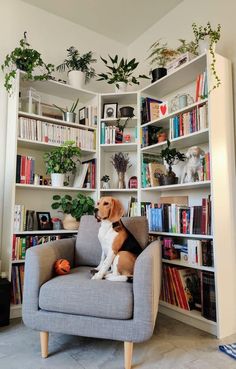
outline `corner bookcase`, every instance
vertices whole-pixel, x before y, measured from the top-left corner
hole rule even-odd
[[[98,94],[88,91],[75,89],[53,81],[41,82],[24,82],[18,74],[14,94],[9,98],[5,188],[3,239],[3,268],[11,273],[12,262],[11,258],[13,230],[14,204],[22,202],[28,207],[32,207],[37,210],[49,210],[53,193],[74,192],[74,188],[54,188],[47,186],[21,185],[15,183],[16,157],[18,152],[33,155],[41,162],[42,152],[55,146],[50,144],[30,142],[17,139],[17,123],[19,114],[18,107],[20,83],[30,84],[43,95],[48,103],[68,104],[80,97],[80,107],[92,103],[98,105],[98,123],[97,128],[83,126],[79,128],[94,130],[97,144],[96,149],[87,150],[82,147],[84,158],[97,158],[97,190],[79,189],[96,199],[104,195],[114,196],[120,199],[127,212],[131,196],[136,200],[136,214],[140,215],[142,202],[159,203],[160,199],[181,196],[188,197],[189,206],[200,206],[202,199],[211,195],[212,215],[212,234],[188,234],[157,231],[150,231],[150,235],[160,239],[164,237],[180,240],[209,240],[213,242],[214,266],[195,265],[190,268],[202,271],[214,273],[217,317],[216,322],[205,318],[196,310],[185,310],[164,301],[160,301],[159,311],[169,316],[213,334],[220,338],[236,333],[236,315],[234,309],[236,305],[235,272],[236,263],[234,197],[235,187],[234,133],[231,62],[218,54],[216,54],[216,68],[221,80],[221,86],[210,93],[207,99],[201,99],[181,109],[169,113],[161,118],[141,124],[141,99],[147,97],[167,101],[169,106],[175,96],[187,93],[195,96],[197,75],[207,72],[209,91],[213,85],[210,71],[211,55],[206,52],[180,67],[170,74],[136,92]],[[167,142],[162,142],[143,147],[141,145],[143,129],[150,126],[163,127],[168,133],[171,146],[185,153],[190,146],[198,146],[210,153],[210,168],[211,176],[209,180],[190,183],[177,183],[173,185],[142,188],[142,163],[145,155],[158,155]],[[101,135],[102,127],[115,127],[117,120],[116,116],[105,119],[103,111],[104,104],[117,104],[118,108],[129,106],[134,107],[134,117],[128,121],[125,131],[131,136],[129,142],[117,143],[103,142]],[[179,114],[190,112],[194,109],[198,109],[207,104],[207,125],[198,131],[173,138],[173,118]],[[119,189],[117,183],[117,174],[111,163],[112,154],[119,152],[128,153],[132,165],[126,173],[126,189]],[[163,265],[171,265],[184,268],[191,267],[178,260],[170,260],[162,259]],[[109,175],[111,179],[110,188],[103,189],[100,180],[103,175]],[[137,188],[129,188],[128,183],[132,176],[137,177]],[[184,167],[179,164],[173,168],[179,178]],[[12,316],[16,316],[16,307],[12,307]],[[55,124],[68,124],[56,120]],[[37,116],[37,120],[47,120]],[[28,116],[26,112],[21,116]]]

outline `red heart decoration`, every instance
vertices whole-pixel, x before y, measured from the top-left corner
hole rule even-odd
[[[165,115],[167,110],[167,106],[165,105],[161,105],[160,108],[162,115]]]

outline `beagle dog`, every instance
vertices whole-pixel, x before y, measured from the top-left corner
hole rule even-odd
[[[102,249],[102,254],[100,263],[93,271],[95,273],[92,279],[102,279],[104,278],[111,281],[129,281],[133,274],[135,261],[137,257],[143,250],[135,238],[124,226],[120,218],[124,215],[124,209],[119,200],[111,197],[102,197],[98,202],[95,211],[95,216],[98,221],[101,221],[101,226],[99,230],[98,236]]]

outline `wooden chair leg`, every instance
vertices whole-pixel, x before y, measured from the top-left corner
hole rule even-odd
[[[132,363],[133,346],[133,342],[124,342],[124,355],[125,369],[131,369]]]
[[[41,353],[42,358],[47,358],[48,356],[48,347],[49,333],[44,331],[41,331],[40,334],[41,351]]]

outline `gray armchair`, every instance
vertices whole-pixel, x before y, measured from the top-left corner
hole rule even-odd
[[[158,308],[161,280],[161,256],[159,241],[152,242],[147,248],[148,225],[145,217],[123,218],[123,223],[136,238],[144,249],[136,260],[133,283],[121,282],[114,282],[103,280],[91,280],[90,268],[99,265],[101,249],[97,236],[100,225],[92,216],[84,216],[81,220],[78,234],[76,239],[64,239],[28,249],[26,255],[23,306],[23,320],[28,327],[40,331],[42,357],[46,358],[48,354],[48,340],[49,332],[56,332],[75,335],[124,341],[125,355],[125,369],[131,369],[133,342],[141,342],[150,338],[153,332]],[[58,258],[64,258],[69,260],[72,266],[71,273],[64,276],[54,276],[53,264]]]

